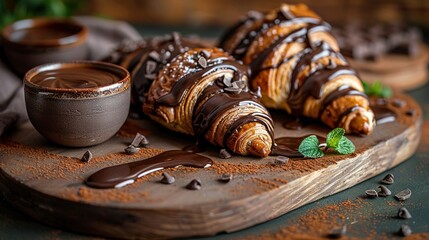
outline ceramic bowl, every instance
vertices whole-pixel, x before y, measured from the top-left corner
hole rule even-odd
[[[88,58],[89,50],[87,44],[88,32],[88,28],[70,19],[54,18],[36,18],[34,19],[28,19],[17,21],[5,27],[1,33],[1,38],[6,58],[14,70],[22,76],[30,69],[36,66],[46,63],[79,60],[84,60]]]
[[[43,64],[34,68],[27,72],[24,78],[25,101],[28,115],[31,122],[37,131],[42,135],[53,142],[66,146],[75,147],[84,147],[99,144],[111,138],[120,128],[126,120],[129,110],[131,91],[130,73],[124,68],[113,64],[93,61],[80,61],[76,62]]]

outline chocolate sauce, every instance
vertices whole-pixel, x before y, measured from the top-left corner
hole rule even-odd
[[[202,144],[203,140],[199,140],[193,144],[186,146],[182,149],[183,151],[193,153],[201,153],[206,151],[206,148],[204,143],[203,142]]]
[[[387,107],[383,106],[371,106],[372,111],[373,110],[375,117],[377,126],[378,125],[396,121],[397,116],[395,112],[391,110]]]
[[[270,156],[285,156],[291,158],[303,158],[304,156],[300,153],[298,152],[298,148],[303,139],[311,135],[305,135],[307,136],[297,137],[286,137],[276,138],[275,141],[275,145],[272,149]],[[325,138],[318,136],[316,137],[318,138],[320,143],[324,142],[327,140]]]
[[[82,27],[72,23],[62,22],[53,22],[48,24],[37,26],[38,25],[31,27],[13,31],[10,35],[10,40],[14,42],[26,42],[41,41],[58,40],[58,42],[63,44],[65,44],[61,42],[67,42],[68,40],[64,38],[70,37],[82,31]],[[71,37],[70,40],[74,40]]]
[[[72,89],[93,88],[105,86],[113,84],[123,79],[116,73],[112,71],[108,71],[107,69],[102,69],[95,67],[86,66],[84,67],[69,67],[59,68],[51,70],[42,71],[33,77],[30,81],[42,87],[55,88]]]
[[[285,122],[284,122],[282,126],[287,129],[292,130],[301,130],[303,126],[303,123],[299,117],[292,116],[287,118]]]
[[[167,168],[171,168],[179,166],[184,166],[200,168],[204,168],[212,165],[213,161],[207,157],[179,150],[169,150],[153,157],[133,162],[115,166],[107,167],[98,171],[90,176],[85,180],[85,184],[90,187],[99,188],[119,188],[134,182],[139,178],[150,173]]]

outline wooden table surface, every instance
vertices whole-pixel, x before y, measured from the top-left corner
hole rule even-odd
[[[314,213],[331,212],[329,217],[332,222],[348,223],[349,229],[347,236],[362,238],[382,236],[386,238],[397,237],[394,233],[398,231],[399,227],[403,224],[408,224],[415,233],[429,232],[429,121],[429,84],[419,89],[406,92],[420,103],[424,114],[423,132],[420,145],[415,155],[407,161],[388,171],[395,175],[394,193],[405,188],[409,188],[413,191],[411,198],[401,204],[392,199],[364,200],[368,203],[351,211],[346,207],[342,208],[344,201],[350,200],[354,201],[361,198],[365,190],[377,188],[380,180],[386,173],[382,174],[346,190],[300,208],[271,221],[235,233],[223,234],[203,239],[235,239],[258,238],[262,235],[270,237],[285,230],[288,226],[295,225],[302,220],[304,216],[314,217]],[[40,223],[17,211],[12,206],[5,202],[0,193],[0,239],[94,239],[94,238],[53,228]],[[400,206],[405,206],[412,213],[412,218],[407,220],[399,219],[395,217]]]

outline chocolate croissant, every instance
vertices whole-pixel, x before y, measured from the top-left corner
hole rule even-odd
[[[375,126],[375,119],[367,97],[363,92],[363,85],[356,72],[349,65],[339,51],[337,42],[330,32],[331,27],[304,4],[292,5],[283,4],[280,9],[274,10],[266,14],[255,12],[250,12],[247,17],[229,30],[220,42],[220,47],[250,66],[252,73],[250,83],[252,89],[261,88],[262,103],[269,108],[283,109],[297,117],[304,116],[320,120],[331,128],[340,127],[344,128],[347,133],[370,134]]]
[[[144,113],[171,130],[202,138],[214,145],[227,148],[236,153],[243,155],[251,155],[261,157],[267,156],[270,152],[273,142],[273,125],[272,120],[266,108],[260,104],[258,94],[248,90],[248,69],[222,50],[217,48],[194,48],[178,55],[162,68],[148,90],[143,106]]]
[[[143,104],[146,93],[158,73],[166,63],[170,62],[175,57],[179,54],[183,53],[191,48],[204,47],[197,39],[191,38],[185,38],[174,32],[170,35],[145,39],[138,41],[123,41],[108,57],[102,60],[112,63],[123,66],[130,72],[132,80],[132,105],[136,107],[137,110],[141,110],[141,105]]]

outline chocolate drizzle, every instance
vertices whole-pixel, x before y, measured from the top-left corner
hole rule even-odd
[[[179,166],[186,166],[190,167],[203,168],[211,166],[213,163],[212,159],[196,154],[179,150],[169,150],[153,157],[134,162],[108,167],[100,170],[88,177],[84,183],[90,187],[97,188],[119,188],[134,182],[139,178],[150,173],[167,168],[171,168]]]
[[[247,79],[249,75],[249,69],[228,57],[227,59],[222,53],[222,56],[217,58],[210,58],[206,61],[208,66],[203,66],[199,63],[201,58],[195,57],[193,61],[199,61],[195,65],[191,60],[189,73],[177,80],[169,92],[155,100],[155,105],[154,110],[160,105],[175,107],[181,103],[188,92],[190,88],[206,77],[220,70],[228,69],[232,71],[233,75],[231,79],[224,75],[210,83],[199,95],[196,101],[192,117],[194,134],[200,138],[203,139],[211,127],[229,111],[232,109],[238,109],[250,106],[259,109],[258,113],[251,113],[245,116],[240,117],[227,127],[228,128],[223,138],[223,147],[228,147],[227,140],[244,125],[248,123],[255,122],[262,124],[270,135],[273,141],[274,137],[271,117],[259,101],[260,96],[256,93],[249,91],[247,84]]]
[[[255,54],[250,64],[252,72],[252,79],[255,79],[262,71],[276,69],[286,63],[292,63],[288,77],[290,86],[287,101],[291,114],[298,117],[303,114],[306,99],[310,96],[316,99],[322,98],[323,90],[326,83],[342,75],[352,75],[357,76],[357,73],[348,66],[346,60],[340,53],[333,50],[328,44],[322,40],[316,41],[312,40],[312,34],[318,32],[325,32],[331,35],[331,26],[317,17],[309,16],[296,16],[289,6],[283,5],[273,18],[271,13],[257,18],[250,16],[231,29],[221,42],[221,46],[224,45],[238,59],[243,59],[247,52],[252,43],[260,36],[267,33],[273,26],[289,26],[295,24],[301,24],[301,26],[284,35],[280,35],[274,38],[273,42],[260,53]],[[271,66],[263,66],[267,58],[281,46],[285,44],[291,44],[298,43],[304,44],[304,48],[299,52],[285,58],[279,62]],[[367,98],[365,94],[349,87],[341,86],[322,101],[321,112],[329,105],[337,99],[346,95],[357,95]],[[238,42],[234,47],[227,46],[229,37],[230,39],[239,38]],[[329,58],[329,63],[321,61],[322,58]],[[352,108],[353,111],[359,108]]]
[[[397,115],[394,111],[390,110],[388,107],[378,106],[371,106],[372,111],[373,110],[375,117],[377,125],[383,124],[396,121]]]

